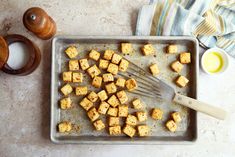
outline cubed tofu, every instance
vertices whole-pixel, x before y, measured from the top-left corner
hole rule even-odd
[[[99,76],[97,75],[101,74],[101,72],[99,68],[95,65],[94,65],[87,70],[87,71],[89,75],[93,78],[96,76]]]
[[[130,91],[132,91],[138,87],[137,84],[136,80],[132,78],[130,79],[129,79],[125,82],[126,88]]]
[[[147,112],[143,111],[138,111],[137,113],[136,111],[137,118],[139,122],[143,122],[147,120]]]
[[[75,93],[77,96],[86,95],[88,93],[88,89],[87,86],[79,86],[75,88]]]
[[[70,59],[71,57],[71,59],[76,57],[78,55],[78,51],[76,47],[74,46],[69,46],[65,51],[65,52]]]
[[[143,46],[142,51],[143,55],[148,56],[146,55],[151,55],[155,53],[155,47],[154,49],[153,45],[149,44],[147,44]]]
[[[180,53],[180,61],[182,64],[186,64],[191,63],[191,54],[186,52],[182,53]]]
[[[103,101],[102,101],[99,106],[98,111],[100,114],[106,114],[110,106],[107,102]]]
[[[69,63],[69,70],[72,71],[79,70],[79,61],[77,60],[70,60]]]
[[[146,125],[141,125],[137,126],[137,128],[139,136],[143,137],[144,136],[148,136],[149,134],[149,130],[150,130],[148,126]]]
[[[89,54],[89,58],[94,60],[97,61],[100,57],[100,53],[99,52],[95,50],[91,50]]]
[[[132,101],[133,107],[135,109],[139,110],[143,109],[143,105],[141,101],[139,100],[141,99],[136,98],[138,99],[136,99]]]
[[[182,64],[178,61],[174,61],[171,65],[172,70],[178,73],[180,73],[183,68],[183,64]]]
[[[114,53],[112,57],[112,58],[111,62],[115,64],[119,64],[120,60],[121,62],[122,56],[115,53]]]
[[[100,59],[99,64],[99,68],[102,69],[107,69],[110,62],[108,60]]]
[[[118,114],[119,117],[127,117],[128,115],[128,106],[126,105],[119,105],[118,108],[119,111]]]
[[[87,112],[92,106],[93,108],[93,103],[85,97],[86,98],[82,98],[84,99],[80,102],[80,106],[82,106]]]
[[[98,100],[98,95],[93,91],[89,93],[87,97],[90,101],[94,103],[95,102]]]
[[[108,111],[107,112],[108,115],[115,117],[117,117],[118,113],[118,108],[109,107]]]
[[[113,127],[109,127],[109,134],[112,135],[120,135],[121,133],[121,126],[111,126]]]
[[[168,45],[167,49],[167,53],[171,54],[176,53],[177,53],[178,49],[177,51],[177,45]]]
[[[107,71],[113,74],[114,75],[116,75],[118,72],[118,65],[111,63],[110,63],[107,69]]]
[[[60,100],[60,108],[63,109],[68,109],[72,107],[72,101],[70,97],[67,97]]]
[[[120,103],[118,99],[115,95],[112,95],[108,100],[107,102],[113,107],[115,107],[119,105],[120,105]]]
[[[128,68],[129,64],[129,62],[127,60],[123,59],[122,59],[119,65],[119,71],[125,72]]]
[[[131,127],[133,126],[127,125],[123,128],[123,133],[124,133],[130,137],[133,137],[134,136],[136,132],[135,128]]]
[[[157,64],[156,63],[151,65],[150,66],[149,68],[153,76],[157,76],[159,73],[160,72]]]
[[[188,84],[189,80],[184,76],[179,76],[176,80],[176,84],[180,87],[184,87]]]
[[[118,86],[124,88],[125,86],[125,82],[127,81],[123,78],[119,77],[116,81],[116,86]]]
[[[116,126],[120,125],[119,118],[120,117],[109,117],[109,121],[108,122],[109,126]]]
[[[103,90],[97,93],[97,94],[101,101],[103,101],[109,98],[108,97],[108,96],[105,90]]]
[[[171,115],[173,119],[176,123],[178,123],[182,121],[181,116],[179,112],[173,112]]]
[[[126,124],[133,126],[135,126],[137,123],[137,117],[133,115],[131,115],[129,114],[126,119]]]
[[[70,132],[72,129],[72,124],[70,122],[66,121],[62,122],[61,121],[58,125],[58,131],[61,133]]]
[[[117,94],[116,94],[121,104],[123,104],[127,102],[128,100],[128,98],[126,93],[123,89],[122,91],[117,92]]]
[[[81,69],[84,70],[88,69],[90,66],[88,61],[85,57],[84,59],[80,59],[79,61]]]
[[[69,72],[63,72],[62,77],[63,77],[63,81],[68,82],[72,82],[72,72],[68,71]]]
[[[66,96],[71,93],[72,93],[73,89],[70,84],[68,84],[64,85],[61,89],[61,92]]]
[[[105,127],[105,125],[102,120],[98,120],[93,123],[93,124],[96,130],[99,131],[104,129]]]
[[[95,76],[92,81],[92,86],[97,87],[95,88],[100,88],[102,84],[102,77],[98,76]]]
[[[161,120],[163,116],[163,111],[162,110],[158,108],[154,108],[152,111],[151,117],[156,120]]]
[[[110,82],[114,81],[114,78],[112,74],[110,73],[106,73],[102,75],[103,79],[103,82]]]
[[[123,54],[129,54],[133,53],[133,48],[131,43],[121,43],[121,50]]]
[[[108,94],[111,94],[116,92],[117,90],[117,89],[116,85],[112,82],[113,83],[110,83],[106,85],[105,84],[105,88]]]
[[[177,124],[172,120],[170,120],[166,122],[166,127],[170,130],[168,131],[175,132],[177,129]]]
[[[73,82],[80,83],[84,82],[83,81],[83,74],[79,72],[73,72],[72,76],[73,80]]]
[[[89,118],[92,122],[98,119],[99,118],[99,114],[97,110],[95,109],[97,108],[91,108],[87,113],[87,114]]]
[[[112,50],[105,50],[103,58],[107,60],[111,60],[113,55],[115,52]]]

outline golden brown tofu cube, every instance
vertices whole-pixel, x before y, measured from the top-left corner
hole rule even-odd
[[[68,47],[65,51],[65,52],[70,59],[71,57],[71,59],[76,57],[78,55],[78,51],[76,47],[75,46],[72,46]]]
[[[100,114],[106,114],[110,106],[109,104],[104,101],[102,101],[99,106],[98,111]]]
[[[87,97],[90,101],[94,103],[95,102],[98,100],[98,96],[93,90],[92,93],[91,91]]]
[[[97,108],[91,108],[87,113],[87,114],[91,121],[94,121],[98,119],[99,118],[99,114],[96,109]]]
[[[122,56],[115,53],[114,53],[112,57],[112,58],[111,62],[115,64],[119,64],[120,60],[121,62]]]
[[[108,97],[108,96],[105,90],[103,90],[97,93],[97,94],[101,101],[103,101],[109,98]]]
[[[143,122],[147,120],[147,112],[143,111],[140,111],[136,112],[137,117],[139,122]]]
[[[102,75],[103,79],[103,82],[110,82],[114,81],[114,78],[112,74],[110,73],[106,73]]]
[[[75,93],[77,96],[86,95],[88,92],[88,88],[85,86],[79,86],[75,88]]]
[[[143,109],[143,105],[141,101],[139,100],[141,99],[136,98],[138,99],[133,100],[132,105],[133,103],[133,108],[138,110]]]
[[[113,55],[115,52],[112,50],[105,50],[103,58],[107,60],[111,60]]]
[[[118,108],[119,111],[118,114],[119,117],[127,117],[128,115],[128,106],[126,105],[119,105]]]
[[[126,125],[123,129],[123,133],[124,133],[130,137],[133,137],[135,135],[136,131],[132,126],[128,125]]]
[[[88,69],[90,66],[87,59],[83,58],[85,59],[80,59],[79,61],[81,69],[84,70]]]
[[[68,82],[72,82],[72,72],[63,72],[62,76],[63,74],[63,81]]]
[[[116,117],[118,114],[118,109],[117,108],[109,107],[107,114],[111,116]]]
[[[79,72],[73,72],[72,76],[73,78],[73,82],[79,83],[83,82],[83,74]]]
[[[129,54],[133,53],[133,48],[131,43],[121,43],[121,50],[123,54]]]
[[[123,59],[122,59],[119,65],[119,71],[125,72],[127,69],[129,65],[129,62],[127,60]]]
[[[144,47],[142,48],[142,52],[145,56],[154,54],[155,52],[155,47],[154,49],[153,45],[149,44],[148,44],[144,45]]]
[[[112,95],[108,100],[107,102],[113,107],[115,107],[119,105],[120,105],[120,103],[118,99],[115,95]]]
[[[113,83],[110,83],[106,85],[105,84],[105,88],[108,94],[111,94],[116,92],[117,90],[117,89],[116,85],[112,82]]]
[[[135,126],[137,123],[137,117],[133,115],[131,115],[129,114],[126,119],[126,124],[133,126]]]
[[[69,70],[72,71],[79,70],[79,61],[77,60],[70,60],[69,63]]]
[[[191,63],[191,54],[186,52],[182,53],[180,55],[180,61],[182,64],[186,64]]]
[[[120,125],[119,122],[119,117],[109,117],[109,121],[107,122],[109,122],[109,126],[116,126]]]
[[[89,58],[94,60],[97,61],[100,57],[100,53],[99,52],[95,50],[91,50],[89,54]]]
[[[123,78],[121,78],[119,77],[116,81],[116,86],[118,86],[124,88],[125,86],[125,82],[127,81]]]
[[[111,63],[110,63],[108,67],[107,71],[113,74],[114,75],[116,75],[118,72],[118,65]]]
[[[112,135],[120,135],[121,133],[121,126],[111,126],[113,127],[109,127],[109,134]]]
[[[97,87],[95,88],[100,88],[102,84],[102,77],[98,76],[95,76],[92,81],[92,86]]]
[[[171,54],[176,53],[177,53],[178,49],[177,51],[177,45],[168,45],[167,49],[167,53]]]
[[[107,69],[110,62],[108,60],[100,59],[99,64],[99,68],[102,69]]]
[[[60,108],[63,109],[68,109],[72,107],[71,103],[72,105],[72,101],[70,97],[67,97],[60,100]]]
[[[80,106],[82,106],[87,112],[92,106],[93,108],[93,103],[85,97],[86,98],[82,98],[84,99],[80,102]]]
[[[185,77],[183,76],[179,76],[176,80],[176,84],[180,87],[184,87],[188,84],[189,80]]]
[[[122,91],[117,92],[117,94],[116,94],[121,104],[123,104],[127,102],[128,100],[128,98],[126,93],[123,89]]]
[[[148,136],[149,134],[149,130],[150,130],[148,126],[146,125],[139,125],[141,126],[137,126],[137,128],[139,136],[143,137],[144,136]]]
[[[171,65],[172,70],[178,73],[180,73],[183,68],[183,64],[182,64],[178,61],[174,61]]]
[[[151,117],[156,120],[161,120],[163,116],[163,111],[162,110],[158,108],[154,108],[152,111]]]
[[[65,122],[60,122],[58,125],[58,131],[61,133],[70,132],[72,129],[72,124],[70,122],[64,121]]]
[[[173,119],[176,123],[178,123],[182,121],[181,116],[179,112],[173,112],[171,115]]]
[[[170,130],[168,131],[175,132],[177,129],[177,125],[173,120],[169,120],[168,122],[167,120],[166,127]]]
[[[158,75],[159,73],[160,72],[158,67],[157,64],[153,64],[149,67],[152,74],[154,76]]]
[[[97,66],[95,65],[94,65],[87,70],[87,71],[89,75],[93,78],[96,76],[99,76],[97,75],[101,74],[101,72]]]
[[[99,131],[104,129],[105,127],[105,125],[102,120],[98,120],[93,123],[93,124],[96,130]]]
[[[130,91],[132,91],[138,87],[137,84],[136,80],[132,78],[130,79],[128,79],[125,84],[127,89]]]
[[[68,84],[64,85],[61,89],[61,92],[66,96],[71,93],[72,93],[73,89],[70,84]]]

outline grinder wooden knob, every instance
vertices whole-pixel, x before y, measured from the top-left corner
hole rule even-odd
[[[30,8],[24,13],[23,20],[24,25],[28,30],[32,32],[38,37],[42,39],[48,39],[54,36],[56,32],[56,24],[52,18],[42,9],[38,7],[32,7],[34,8]]]

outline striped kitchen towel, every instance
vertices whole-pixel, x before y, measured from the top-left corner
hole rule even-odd
[[[144,6],[140,9],[137,21],[136,35],[155,35],[159,36],[176,35],[188,35],[197,37],[201,43],[207,47],[214,47],[216,46],[222,48],[232,56],[235,57],[235,0],[151,0],[150,4]]]

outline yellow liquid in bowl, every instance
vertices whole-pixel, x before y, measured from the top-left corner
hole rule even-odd
[[[204,57],[204,67],[207,71],[211,73],[215,73],[219,72],[222,68],[224,63],[223,64],[223,59],[221,55],[222,54],[220,54],[217,52],[211,52],[207,54]]]

